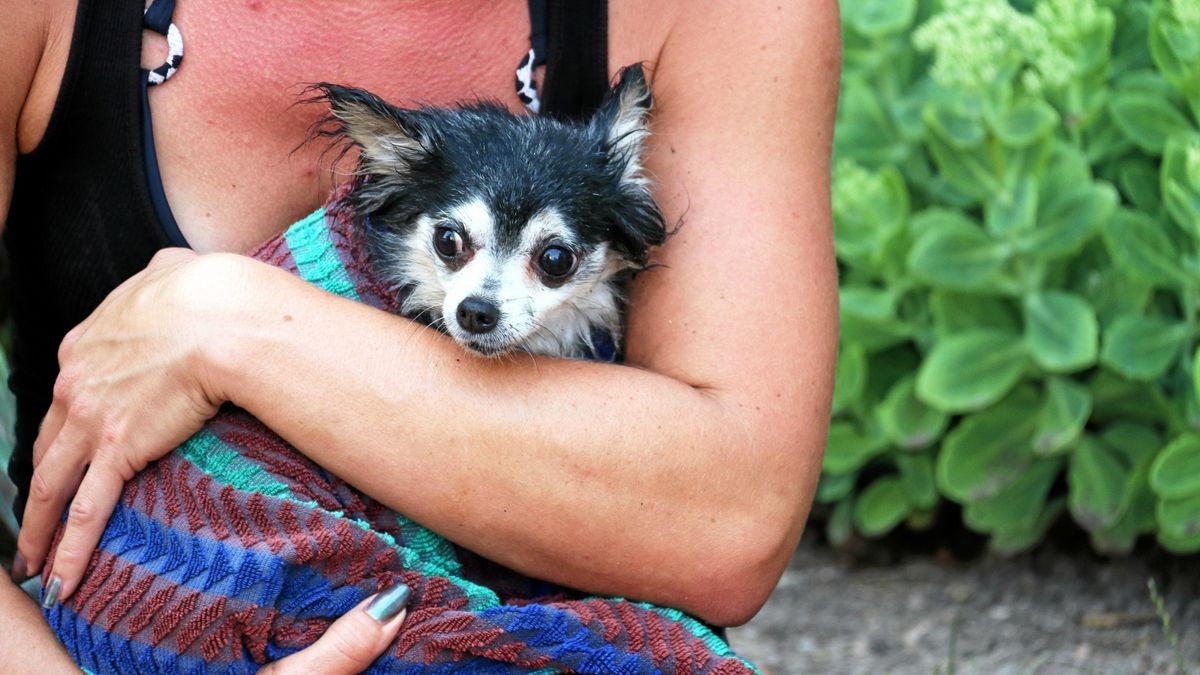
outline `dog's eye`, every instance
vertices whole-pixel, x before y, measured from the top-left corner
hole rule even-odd
[[[439,227],[434,230],[433,242],[435,249],[440,256],[448,261],[456,259],[464,253],[464,242],[462,237],[458,232],[451,228],[447,227]]]
[[[561,281],[575,271],[577,260],[576,255],[568,249],[559,245],[550,245],[543,249],[538,259],[538,266],[543,276],[546,281]]]

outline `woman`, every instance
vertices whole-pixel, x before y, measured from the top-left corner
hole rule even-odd
[[[836,2],[755,3],[617,2],[607,8],[606,75],[629,63],[647,62],[658,105],[647,163],[668,222],[686,216],[684,228],[656,256],[668,269],[639,277],[630,305],[625,367],[549,361],[494,362],[465,357],[449,340],[405,321],[330,297],[279,271],[223,251],[243,251],[320,205],[334,178],[317,171],[319,146],[291,152],[318,111],[291,106],[298,83],[330,79],[368,88],[393,101],[444,104],[475,96],[494,97],[519,110],[511,68],[528,47],[530,12],[521,0],[486,3],[383,3],[351,8],[332,0],[279,7],[257,0],[238,5],[184,0],[173,17],[187,38],[187,62],[171,81],[148,95],[165,200],[190,250],[161,252],[63,339],[51,405],[52,371],[28,378],[45,384],[20,392],[26,409],[48,409],[39,434],[27,423],[18,435],[36,465],[19,546],[25,573],[39,572],[61,509],[70,503],[68,524],[51,571],[69,598],[125,480],[188,436],[226,400],[244,407],[323,466],[373,497],[470,549],[525,574],[596,593],[634,597],[681,609],[716,625],[747,621],[766,600],[799,537],[819,470],[832,378],[837,295],[828,203],[828,160],[839,65]],[[96,42],[129,36],[128,10],[103,12],[66,0],[38,4],[1,0],[8,21],[0,38],[0,203],[28,215],[32,204],[79,197],[41,192],[24,177],[96,152],[85,118],[64,131],[62,110],[94,109],[97,127],[129,111],[127,92],[60,99],[89,69],[68,58],[83,31]],[[31,269],[64,258],[123,269],[146,242],[130,234],[130,246],[89,249],[10,217],[6,234],[14,268],[19,340],[57,343],[71,312],[40,306],[55,319],[23,332],[21,302],[28,325]],[[40,628],[27,619],[0,633],[27,645]],[[94,190],[142,194],[142,186],[93,180]],[[140,233],[155,211],[144,207],[128,228]],[[120,59],[120,41],[96,60]],[[39,302],[76,303],[78,297],[37,298]]]

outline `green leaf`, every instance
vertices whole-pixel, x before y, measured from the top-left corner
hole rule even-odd
[[[927,446],[941,436],[948,422],[948,416],[944,413],[928,406],[917,398],[915,390],[915,376],[910,376],[895,384],[878,409],[880,423],[885,435],[895,444],[906,450],[919,449]]]
[[[853,265],[869,267],[873,264],[881,239],[900,229],[908,214],[909,199],[904,180],[895,168],[888,167],[874,173],[850,161],[842,160],[835,167],[832,197],[832,204],[835,223],[835,242],[839,258]]]
[[[1103,230],[1106,246],[1115,263],[1127,274],[1137,279],[1156,286],[1174,287],[1190,282],[1179,262],[1181,258],[1176,246],[1169,238],[1161,224],[1142,213],[1121,209],[1108,221]]]
[[[1157,539],[1160,545],[1169,552],[1179,555],[1189,555],[1200,551],[1200,533],[1196,533],[1191,535],[1176,536],[1165,530],[1159,530],[1157,534]]]
[[[1022,235],[1017,242],[1019,250],[1044,260],[1052,259],[1076,253],[1098,230],[1110,221],[1116,208],[1118,197],[1116,190],[1106,183],[1088,183],[1073,186],[1061,194],[1053,194],[1042,200],[1038,217],[1038,226]]]
[[[890,531],[907,517],[912,509],[899,478],[895,476],[885,476],[877,479],[862,492],[856,501],[854,509],[854,521],[859,532],[868,537],[880,536]]]
[[[1119,317],[1104,331],[1103,346],[1100,358],[1103,363],[1129,379],[1147,381],[1161,377],[1175,361],[1192,332],[1186,324],[1166,321],[1156,316],[1124,315]]]
[[[1037,418],[1037,424],[1033,441],[1033,452],[1040,456],[1054,455],[1067,448],[1079,437],[1091,413],[1092,400],[1090,392],[1086,388],[1071,380],[1063,378],[1052,378],[1047,381],[1044,399]]]
[[[1186,434],[1172,441],[1156,458],[1151,468],[1149,479],[1151,487],[1158,496],[1164,499],[1178,499],[1200,494],[1200,437],[1193,434]]]
[[[856,345],[844,345],[839,349],[836,365],[836,380],[833,398],[832,413],[836,414],[844,410],[860,399],[863,393],[867,377],[867,359],[864,350]]]
[[[1008,257],[1008,253],[1003,246],[993,241],[980,229],[964,220],[965,225],[952,224],[947,221],[927,224],[924,230],[918,235],[908,256],[908,268],[914,276],[937,286],[953,289],[985,289],[993,286],[996,278]]]
[[[1122,163],[1118,172],[1117,181],[1121,191],[1138,210],[1145,212],[1156,212],[1161,202],[1160,195],[1160,173],[1154,164],[1144,159],[1138,158],[1128,160]]]
[[[832,503],[840,501],[852,493],[857,480],[857,473],[848,473],[835,475],[826,473],[822,473],[819,479],[815,499],[819,503]]]
[[[1099,267],[1088,267],[1086,273],[1086,296],[1095,310],[1101,325],[1110,325],[1115,319],[1124,314],[1144,314],[1152,294],[1152,287],[1141,280],[1134,279],[1112,264]],[[1108,252],[1103,252],[1104,259],[1108,259]]]
[[[1160,434],[1152,428],[1143,425],[1125,422],[1118,422],[1105,428],[1100,437],[1111,447],[1124,455],[1130,465],[1138,465],[1145,464],[1149,470],[1150,463],[1159,453],[1163,447],[1163,440]]]
[[[926,146],[939,171],[938,177],[963,196],[973,201],[980,201],[1000,190],[1000,183],[987,155],[981,147],[967,152],[945,140],[937,133],[931,133],[926,136]]]
[[[1023,305],[1026,329],[1025,337],[1031,357],[1042,367],[1053,372],[1069,372],[1085,368],[1096,362],[1098,346],[1098,323],[1091,307],[1085,300],[1073,294],[1054,291],[1045,291],[1027,296]]]
[[[1109,110],[1115,122],[1128,138],[1143,151],[1157,155],[1162,153],[1167,138],[1176,133],[1182,133],[1193,129],[1186,116],[1164,99],[1147,95],[1140,92],[1118,91],[1110,97]]]
[[[822,469],[825,474],[838,475],[856,471],[864,464],[883,450],[883,444],[862,434],[847,422],[833,422],[829,429]]]
[[[1170,138],[1166,145],[1160,173],[1162,196],[1168,213],[1175,222],[1195,239],[1200,240],[1200,134],[1188,134]]]
[[[1194,114],[1200,114],[1200,63],[1196,57],[1198,36],[1195,27],[1187,24],[1174,14],[1172,6],[1165,2],[1155,2],[1151,16],[1149,35],[1149,46],[1155,65],[1176,90],[1187,95]]]
[[[1200,493],[1177,499],[1163,499],[1158,502],[1156,513],[1158,524],[1162,531],[1171,538],[1180,539],[1190,538],[1200,534]]]
[[[940,336],[979,329],[992,329],[1017,336],[1021,330],[1021,322],[1013,302],[1007,299],[938,289],[929,294],[929,309],[933,317],[935,332]]]
[[[1022,100],[994,120],[992,127],[998,139],[1004,144],[1011,147],[1024,147],[1048,135],[1058,123],[1059,117],[1055,109],[1042,99],[1028,98]]]
[[[1046,532],[1063,511],[1065,507],[1065,498],[1060,498],[1049,501],[1039,512],[1033,527],[1023,530],[1008,530],[996,532],[989,541],[989,548],[995,553],[1002,556],[1011,556],[1025,551],[1033,547],[1042,540]]]
[[[1039,195],[1053,195],[1064,194],[1075,189],[1080,185],[1091,184],[1093,177],[1088,159],[1078,146],[1064,142],[1058,142],[1054,146],[1049,162],[1039,184]]]
[[[1061,459],[1041,459],[1029,465],[1011,484],[995,495],[968,503],[963,512],[965,523],[973,529],[984,532],[1024,531],[1034,527],[1050,489],[1061,468]]]
[[[984,126],[978,114],[967,112],[956,106],[935,103],[927,106],[923,112],[924,120],[930,129],[958,150],[969,150],[981,144],[985,136]]]
[[[857,31],[865,36],[876,38],[904,31],[912,24],[916,11],[916,0],[860,0],[845,5],[846,21]]]
[[[985,227],[994,236],[1003,237],[1031,229],[1035,224],[1038,201],[1037,184],[1032,177],[1027,176],[1018,182],[1013,190],[1000,193],[985,203]]]
[[[853,534],[854,497],[851,495],[837,503],[830,516],[826,530],[830,543],[837,548],[849,541]]]
[[[992,409],[966,417],[947,435],[937,459],[937,481],[942,493],[958,502],[978,501],[997,494],[1019,477],[1024,469],[1034,459],[1029,449],[1034,429],[1034,422],[1038,401],[1029,391],[1019,390]]]
[[[1017,383],[1026,370],[1027,358],[1024,344],[1010,335],[994,331],[980,330],[945,337],[937,342],[920,367],[915,390],[919,398],[934,407],[947,412],[960,412],[980,409],[998,401]]]
[[[901,480],[909,501],[916,509],[931,509],[937,504],[939,495],[937,491],[934,462],[929,454],[895,454],[895,459]]]
[[[1093,403],[1092,421],[1099,423],[1118,421],[1129,422],[1139,422],[1152,425],[1161,423],[1168,414],[1169,405],[1158,387],[1125,379],[1109,370],[1100,370],[1089,382],[1089,388],[1092,393]]]
[[[1122,514],[1123,500],[1127,468],[1116,454],[1106,444],[1091,438],[1086,438],[1072,451],[1068,475],[1069,496],[1068,503],[1073,516],[1080,525],[1088,530],[1111,527]]]
[[[840,324],[840,337],[843,343],[856,345],[869,352],[883,349],[907,340],[912,330],[896,316],[896,296],[893,292],[868,287],[843,285],[839,292]]]
[[[844,79],[835,132],[835,145],[838,157],[843,157],[874,166],[900,163],[904,160],[907,150],[892,122],[879,100],[871,84],[858,77],[851,76]]]

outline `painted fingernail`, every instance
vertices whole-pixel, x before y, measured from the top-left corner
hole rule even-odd
[[[29,577],[27,563],[23,556],[19,552],[14,555],[11,577],[18,582],[22,582]]]
[[[380,593],[366,608],[366,613],[378,622],[383,623],[395,617],[407,604],[411,595],[411,590],[406,584],[400,583]]]
[[[42,604],[42,608],[51,609],[57,604],[59,595],[61,588],[61,579],[57,576],[52,576],[49,583],[46,588]]]

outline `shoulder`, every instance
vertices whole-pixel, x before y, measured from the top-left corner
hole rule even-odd
[[[675,17],[657,60],[654,84],[664,96],[703,96],[711,103],[722,101],[735,106],[751,102],[762,104],[757,109],[768,113],[771,109],[794,107],[815,93],[832,103],[836,101],[841,49],[837,0],[747,0],[735,3],[691,3]]]

